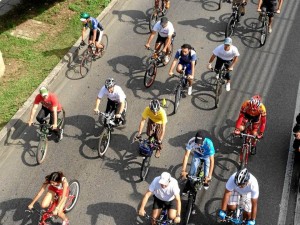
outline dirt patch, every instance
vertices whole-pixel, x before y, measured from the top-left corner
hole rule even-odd
[[[4,75],[0,78],[1,86],[5,87],[7,84],[15,80],[19,79],[26,74],[24,74],[25,63],[19,60],[9,58],[4,60],[5,66],[6,66]]]

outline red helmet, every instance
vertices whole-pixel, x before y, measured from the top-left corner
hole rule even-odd
[[[256,95],[252,97],[249,102],[250,104],[251,109],[254,110],[258,109],[258,108],[261,104],[261,97],[258,95]]]

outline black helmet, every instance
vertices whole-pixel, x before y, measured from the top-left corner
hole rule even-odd
[[[115,80],[112,78],[108,78],[105,82],[105,88],[108,89],[114,86],[115,86]]]
[[[160,103],[156,98],[155,100],[151,100],[149,106],[149,107],[154,113],[159,111],[160,109]]]
[[[240,170],[236,173],[234,181],[236,185],[240,186],[245,184],[249,181],[250,177],[250,173],[248,172],[247,168],[243,168],[245,169]]]

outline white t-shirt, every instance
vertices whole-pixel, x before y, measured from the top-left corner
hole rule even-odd
[[[98,94],[98,98],[102,99],[105,94],[110,100],[120,102],[124,102],[126,98],[126,96],[121,87],[117,85],[116,86],[115,84],[113,93],[109,93],[109,92],[105,87],[105,86],[102,87]]]
[[[158,32],[161,37],[167,37],[173,35],[174,31],[174,28],[171,22],[169,20],[166,27],[164,29],[161,25],[161,22],[159,21],[154,25],[153,30],[153,31]]]
[[[159,184],[160,176],[157,176],[152,182],[149,187],[149,191],[153,193],[157,198],[163,201],[172,201],[175,197],[175,195],[179,195],[180,193],[180,191],[177,180],[171,177],[171,181],[170,182],[166,188],[162,188],[160,182]]]
[[[259,194],[259,188],[257,180],[252,174],[250,174],[250,178],[248,183],[246,187],[242,188],[238,187],[235,183],[234,180],[236,173],[234,173],[229,179],[226,184],[226,189],[230,191],[235,191],[239,193],[241,195],[246,195],[249,193],[251,193],[251,198],[256,199],[258,198]]]
[[[224,50],[224,44],[223,44],[221,45],[220,45],[213,50],[213,54],[218,57],[224,60],[228,60],[228,61],[233,59],[235,56],[239,56],[240,55],[238,50],[235,46],[231,45],[229,50],[227,51]]]

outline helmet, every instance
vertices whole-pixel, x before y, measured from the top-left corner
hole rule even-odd
[[[90,16],[88,13],[84,12],[80,14],[80,18],[81,20],[85,20],[91,17]]]
[[[158,100],[156,98],[155,100],[151,100],[149,106],[149,108],[152,110],[150,111],[157,112],[160,110],[160,104]]]
[[[250,174],[247,169],[248,168],[245,168],[241,170],[236,173],[234,180],[235,184],[239,186],[242,185],[246,184],[248,182],[250,178]]]
[[[250,100],[250,105],[251,109],[256,110],[261,104],[261,97],[258,95],[253,96]]]
[[[112,78],[108,78],[105,82],[105,88],[108,89],[115,86],[115,80]]]

